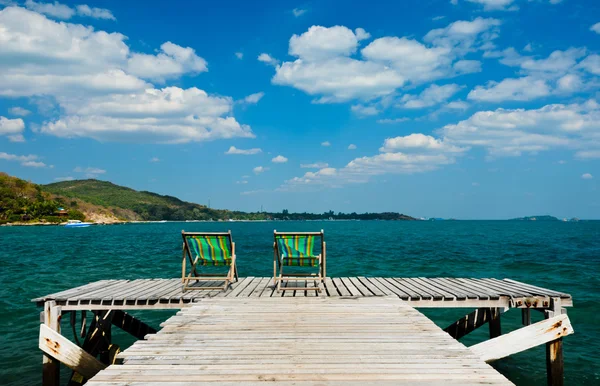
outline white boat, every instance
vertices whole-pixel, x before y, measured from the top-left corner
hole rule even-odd
[[[76,228],[74,227],[80,228],[85,227],[89,227],[93,223],[83,222],[79,220],[68,220],[67,224],[66,224],[63,226],[72,228],[71,227]]]

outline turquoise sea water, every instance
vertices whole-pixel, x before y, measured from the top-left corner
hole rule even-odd
[[[236,245],[240,276],[267,276],[272,274],[272,233],[274,228],[281,231],[325,230],[329,276],[436,276],[509,278],[573,294],[575,307],[567,310],[576,333],[564,339],[566,385],[600,384],[600,221],[584,221],[576,223],[549,222],[464,221],[429,222],[326,222],[191,223],[133,224],[70,229],[59,227],[1,227],[0,235],[0,384],[13,385],[39,384],[41,379],[41,353],[37,347],[39,310],[29,299],[101,279],[168,278],[180,275],[180,231],[232,231]],[[545,385],[545,350],[542,346],[494,363],[496,368],[518,385]],[[466,314],[466,310],[420,310],[443,327]],[[136,313],[155,327],[174,312],[168,310]],[[502,326],[505,331],[520,327],[520,312],[513,310],[503,315]],[[463,343],[469,345],[486,338],[487,327],[483,327],[463,339]],[[132,339],[114,329],[114,340],[123,347],[132,343]],[[63,323],[63,335],[71,336],[68,323]],[[542,318],[540,313],[533,313],[534,321]]]

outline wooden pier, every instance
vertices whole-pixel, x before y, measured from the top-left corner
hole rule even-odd
[[[361,277],[327,278],[322,292],[300,290],[280,292],[274,291],[272,278],[243,277],[227,291],[201,290],[182,292],[181,279],[105,280],[34,299],[37,304],[44,307],[40,332],[40,347],[44,353],[44,385],[58,385],[58,361],[74,370],[69,385],[79,385],[91,378],[90,384],[131,385],[155,383],[190,384],[253,384],[266,381],[287,385],[396,384],[400,383],[437,384],[511,384],[486,363],[546,343],[548,385],[563,385],[562,338],[573,332],[564,307],[573,306],[571,295],[507,279],[417,278],[371,278]],[[413,308],[465,308],[474,310],[443,330]],[[159,332],[126,312],[126,310],[181,309],[179,313],[164,323]],[[521,309],[524,327],[503,335],[500,322],[502,313],[513,308]],[[140,340],[121,354],[111,339],[111,326],[117,326]],[[490,339],[468,348],[456,340],[485,324],[489,325]],[[82,328],[76,328],[85,339],[77,345],[60,336],[61,320],[69,320],[74,332],[78,314]],[[531,310],[543,312],[545,320],[531,325]],[[196,282],[197,287],[215,284]]]

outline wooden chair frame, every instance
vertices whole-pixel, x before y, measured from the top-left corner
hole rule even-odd
[[[182,263],[182,278],[183,292],[190,290],[210,290],[221,289],[225,292],[231,284],[238,281],[238,275],[236,263],[235,244],[232,240],[231,231],[225,232],[188,232],[182,231],[183,244]],[[199,256],[193,260],[192,253],[186,238],[188,236],[227,236],[231,247],[231,263],[226,276],[220,276],[213,274],[208,274],[198,273],[198,266]],[[224,286],[209,286],[195,287],[189,286],[189,282],[193,280],[200,281],[224,281]],[[186,254],[191,265],[190,271],[186,276]]]
[[[318,292],[322,292],[321,283],[324,283],[326,276],[326,244],[324,240],[324,231],[316,232],[278,232],[274,229],[274,259],[273,263],[274,275],[274,285],[278,292],[288,290],[315,290]],[[276,237],[282,235],[293,235],[318,236],[321,240],[321,254],[317,255],[318,261],[318,273],[283,273],[283,255],[279,250]],[[317,285],[314,287],[281,287],[282,281],[313,281]]]

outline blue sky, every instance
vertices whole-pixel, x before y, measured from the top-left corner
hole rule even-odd
[[[504,218],[534,214],[550,214],[562,217],[600,218],[600,5],[597,1],[553,0],[449,0],[413,2],[281,1],[145,2],[143,7],[131,2],[106,1],[56,2],[0,0],[0,170],[42,184],[66,179],[99,178],[140,190],[148,190],[219,208],[279,211],[396,211],[423,217]]]

